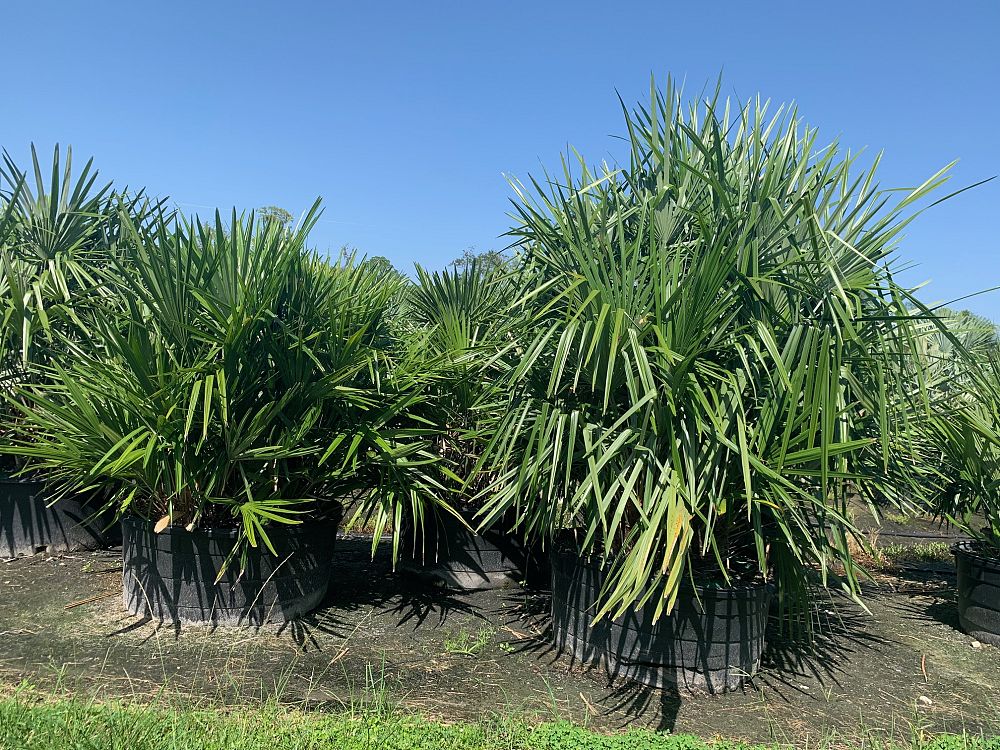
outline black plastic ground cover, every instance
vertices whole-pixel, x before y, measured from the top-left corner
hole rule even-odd
[[[49,506],[44,483],[37,481],[26,481],[0,477],[0,557],[6,558],[39,553],[59,553],[100,548],[105,545],[106,536],[102,531],[102,521],[91,519],[95,509],[76,500],[65,499]]]
[[[956,558],[957,580],[957,601],[961,628],[979,641],[1000,646],[1000,558],[983,544],[972,541],[962,541],[952,547]]]
[[[253,625],[291,620],[309,612],[319,605],[327,593],[340,511],[301,524],[268,528],[268,535],[277,553],[273,554],[262,545],[248,548],[245,566],[237,559],[218,577],[237,540],[237,531],[227,529],[196,529],[190,532],[180,527],[169,527],[159,534],[153,532],[153,523],[130,516],[122,519],[124,573],[123,577],[124,603],[128,612],[162,621],[227,625]]]
[[[582,559],[571,553],[559,551],[552,554],[552,617],[555,646],[583,662],[602,665],[612,678],[625,678],[656,687],[675,686],[689,690],[716,693],[737,688],[758,671],[765,643],[764,638],[773,586],[764,584],[727,588],[714,585],[682,588],[673,613],[654,622],[654,603],[636,607],[617,620],[603,619],[594,625],[598,597],[607,572],[598,562]]]
[[[534,555],[518,536],[502,530],[502,525],[476,534],[450,514],[442,513],[440,517],[427,519],[422,533],[414,534],[412,522],[405,523],[401,533],[402,567],[450,588],[462,590],[481,590],[501,587],[536,576],[539,568],[539,556]],[[472,526],[476,520],[470,517],[467,521]]]

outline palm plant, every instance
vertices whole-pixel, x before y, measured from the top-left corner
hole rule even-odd
[[[111,182],[98,186],[92,158],[74,179],[71,148],[62,160],[58,144],[54,150],[48,181],[33,145],[31,151],[34,186],[5,151],[0,171],[0,194],[11,223],[4,240],[1,256],[4,274],[4,318],[15,341],[4,340],[6,351],[26,362],[32,359],[32,347],[42,357],[40,348],[52,342],[51,325],[65,318],[79,320],[81,312],[91,299],[104,291],[91,271],[107,262],[119,243],[122,230],[121,216],[126,216],[135,224],[142,225],[162,212],[164,202],[148,199],[143,192],[114,191]],[[47,341],[38,341],[39,331]]]
[[[478,488],[465,485],[482,451],[484,423],[494,414],[501,397],[499,376],[511,352],[511,342],[520,320],[512,308],[516,290],[512,270],[502,266],[485,266],[475,258],[461,267],[431,272],[417,265],[417,283],[412,286],[407,300],[410,317],[427,332],[422,346],[427,356],[427,368],[435,373],[429,405],[441,430],[436,437],[436,453],[443,459],[438,468],[442,476],[442,482],[467,510],[473,510],[469,505]]]
[[[113,191],[111,183],[98,186],[92,159],[74,179],[71,149],[62,161],[59,146],[55,147],[48,181],[33,145],[31,152],[34,185],[5,151],[0,171],[0,205],[3,215],[0,248],[0,365],[4,395],[39,376],[41,370],[33,370],[31,364],[45,365],[68,355],[62,342],[78,333],[83,320],[94,306],[107,302],[105,291],[92,272],[110,261],[117,245],[122,227],[118,217],[124,215],[140,225],[162,209],[162,202],[147,200],[142,192],[130,195]],[[17,414],[4,407],[0,429],[8,430]]]
[[[417,265],[417,283],[402,281],[402,291],[389,322],[396,343],[393,371],[398,380],[401,373],[419,373],[419,381],[407,390],[420,393],[419,403],[408,413],[414,427],[419,425],[433,458],[424,475],[424,497],[414,496],[410,502],[362,501],[350,524],[363,523],[376,529],[375,540],[389,526],[399,531],[394,537],[396,555],[404,542],[407,553],[421,558],[439,552],[437,537],[443,525],[457,524],[465,528],[479,507],[473,504],[474,493],[466,484],[484,445],[482,427],[502,400],[499,373],[510,364],[511,334],[520,319],[509,314],[514,295],[513,269],[496,264],[485,265],[474,259],[461,267],[431,272]],[[390,266],[388,273],[403,280]]]
[[[213,223],[164,216],[139,224],[122,211],[123,238],[109,265],[90,269],[96,283],[117,304],[100,306],[74,335],[59,336],[70,357],[46,365],[38,382],[17,389],[25,428],[10,450],[44,470],[61,494],[101,487],[118,514],[134,514],[166,525],[236,527],[248,543],[272,549],[267,530],[272,524],[290,524],[323,512],[323,501],[362,491],[390,504],[421,495],[427,440],[404,416],[416,399],[411,384],[420,374],[389,373],[384,311],[396,291],[384,274],[346,257],[331,265],[307,249],[307,236],[319,213],[318,203],[293,230],[276,221],[233,214],[227,225],[217,213]]]
[[[942,321],[944,327],[928,339],[919,360],[921,374],[926,379],[931,407],[920,423],[926,458],[921,497],[922,508],[941,515],[974,537],[1000,551],[1000,503],[996,500],[1000,489],[1000,345],[994,323],[970,314],[945,311]]]
[[[941,515],[973,537],[952,546],[956,562],[956,602],[961,629],[979,640],[1000,645],[1000,623],[995,615],[1000,609],[1000,503],[997,499],[1000,488],[1000,352],[995,325],[969,314],[946,314],[939,335],[933,336],[914,369],[929,382],[930,406],[917,423],[925,457],[924,481],[919,496],[924,508]]]
[[[610,568],[599,617],[654,601],[657,616],[670,611],[684,581],[774,579],[784,600],[800,602],[817,574],[825,585],[837,574],[847,592],[858,593],[857,571],[851,559],[848,496],[851,487],[891,495],[891,464],[907,456],[907,427],[893,419],[889,407],[921,395],[904,392],[900,359],[917,345],[909,294],[893,281],[890,263],[909,207],[944,181],[943,171],[902,195],[877,188],[876,166],[857,173],[857,157],[818,141],[816,131],[803,125],[794,109],[780,108],[773,116],[759,99],[736,108],[714,96],[686,108],[670,84],[662,91],[653,90],[650,105],[625,112],[630,158],[621,168],[564,162],[562,179],[515,185],[517,226],[510,234],[522,245],[535,285],[519,301],[532,318],[519,343],[525,354],[510,374],[511,400],[498,422],[479,469],[497,473],[487,489],[486,521],[511,511],[529,534],[552,541],[571,529],[576,552],[605,558]]]

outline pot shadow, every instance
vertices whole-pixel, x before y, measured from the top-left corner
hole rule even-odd
[[[845,674],[858,654],[875,649],[886,641],[870,631],[867,621],[869,615],[846,597],[837,595],[815,603],[809,631],[791,631],[783,628],[774,605],[768,621],[766,641],[759,672],[753,677],[748,676],[741,686],[720,694],[760,695],[764,688],[770,699],[792,704],[800,703],[802,697],[815,698],[804,687],[803,682],[812,680],[822,686],[841,686],[841,676]],[[607,697],[611,709],[632,717],[659,715],[659,730],[673,731],[680,707],[685,700],[704,700],[707,692],[669,685],[661,689],[617,679],[609,688]]]
[[[626,729],[638,719],[656,717],[652,724],[654,730],[670,732],[674,731],[678,715],[684,699],[694,697],[694,694],[686,694],[674,685],[656,688],[624,680],[619,680],[607,683],[605,694],[602,699],[609,713],[619,713],[623,718],[614,725],[618,729]]]
[[[488,619],[459,592],[430,584],[417,576],[393,569],[391,558],[391,544],[388,540],[380,541],[373,557],[371,536],[347,535],[338,538],[329,588],[323,602],[313,612],[278,625],[277,636],[288,635],[298,647],[323,650],[323,639],[349,639],[369,625],[374,618],[391,617],[396,628],[407,627],[413,630],[426,626],[441,627],[452,614],[459,613]]]
[[[966,634],[960,624],[957,604],[953,597],[946,600],[938,601],[927,606],[923,610],[923,614],[927,617],[951,628],[960,634]]]
[[[811,696],[802,683],[811,680],[823,687],[833,686],[844,687],[841,678],[860,654],[874,650],[887,643],[886,639],[870,631],[870,615],[845,595],[830,592],[814,603],[808,627],[790,628],[782,625],[775,610],[772,610],[767,639],[760,672],[753,681],[766,686],[769,693],[787,702],[793,702],[793,696]]]
[[[504,599],[501,611],[502,627],[515,638],[507,642],[516,653],[531,655],[539,661],[543,661],[548,665],[553,665],[561,655],[554,643],[550,611],[551,607],[551,595],[546,589],[527,589],[507,595]]]
[[[811,679],[822,685],[841,685],[841,677],[858,655],[876,648],[887,641],[870,631],[867,613],[845,596],[831,595],[814,605],[809,633],[790,633],[782,630],[776,611],[772,611],[768,626],[767,645],[763,654],[760,672],[732,693],[754,694],[766,687],[768,695],[786,703],[796,703],[801,696],[815,697],[802,688],[804,679]],[[511,599],[506,610],[506,628],[520,637],[510,642],[516,652],[530,655],[550,668],[583,675],[600,685],[600,701],[606,718],[621,716],[615,723],[621,729],[637,722],[653,725],[659,731],[673,731],[682,704],[687,700],[703,699],[707,693],[688,690],[673,684],[657,688],[611,675],[605,666],[583,661],[568,650],[562,652],[556,647],[550,612],[550,591],[529,591]]]
[[[551,616],[551,592],[545,589],[532,588],[508,597],[504,609],[504,628],[515,635],[516,639],[508,642],[516,653],[527,655],[555,671],[582,676],[593,682],[605,718],[618,717],[609,724],[619,729],[625,729],[639,721],[662,731],[672,731],[685,693],[673,685],[655,688],[612,675],[603,664],[584,661],[569,650],[560,650],[556,645]]]
[[[893,591],[902,596],[892,604],[905,620],[923,623],[929,619],[960,633],[964,633],[960,625],[957,602],[956,575],[954,567],[931,564],[902,567],[893,571],[893,576],[896,580]]]
[[[329,584],[324,598],[312,612],[287,620],[260,624],[249,622],[234,627],[256,633],[269,633],[280,638],[290,638],[299,649],[321,651],[331,647],[331,638],[338,646],[369,625],[374,618],[389,617],[396,627],[407,627],[413,630],[426,626],[439,627],[455,612],[487,619],[485,615],[459,592],[428,584],[417,577],[393,570],[391,558],[391,542],[381,541],[373,558],[371,536],[348,535],[337,539]],[[108,633],[108,637],[126,635],[150,627],[144,641],[166,632],[178,639],[185,628],[194,627],[212,632],[233,630],[234,626],[215,623],[199,623],[193,626],[167,618],[161,619],[147,615],[134,618]]]

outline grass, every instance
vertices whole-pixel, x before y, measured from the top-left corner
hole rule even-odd
[[[0,698],[0,748],[31,750],[217,750],[270,750],[328,748],[340,750],[518,750],[569,750],[582,747],[598,750],[682,750],[708,747],[705,743],[691,736],[675,736],[635,729],[615,736],[602,735],[564,721],[534,725],[501,716],[477,723],[443,724],[418,717],[371,709],[333,714],[312,714],[272,704],[247,710],[189,709],[49,698],[23,688],[11,696]]]
[[[607,735],[564,721],[533,724],[503,714],[474,723],[444,724],[413,715],[400,714],[384,703],[360,705],[339,713],[312,713],[271,703],[262,706],[222,709],[99,701],[49,695],[25,684],[0,697],[0,747],[4,750],[355,750],[787,750],[792,744],[753,745],[638,729]],[[907,741],[891,740],[864,733],[847,742],[834,735],[799,746],[824,750],[1000,750],[1000,738],[947,734],[928,737],[918,733]]]
[[[463,628],[456,636],[445,638],[444,645],[447,653],[460,655],[475,656],[484,651],[491,641],[495,631],[487,626],[482,626],[474,635]]]
[[[868,532],[867,546],[863,546],[852,539],[849,543],[853,558],[870,570],[887,571],[909,565],[919,565],[933,563],[952,563],[954,559],[950,542],[936,541],[912,544],[890,543],[882,543],[877,529]]]
[[[915,518],[919,518],[924,517],[918,514],[909,513],[898,511],[888,510],[883,512],[883,518],[886,520],[900,525],[907,526],[913,522]]]
[[[877,567],[885,569],[908,564],[917,564],[950,562],[954,559],[950,544],[945,542],[930,542],[930,543],[911,545],[904,545],[896,543],[889,544],[876,548],[874,561]]]

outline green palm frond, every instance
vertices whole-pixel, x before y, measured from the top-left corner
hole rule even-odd
[[[319,512],[321,500],[346,498],[361,491],[374,501],[408,492],[422,498],[428,439],[410,415],[419,402],[419,372],[409,378],[395,366],[394,346],[384,317],[398,292],[379,270],[346,255],[331,264],[307,249],[307,237],[319,214],[318,202],[294,228],[251,214],[216,215],[211,223],[162,214],[144,221],[121,211],[121,242],[106,264],[90,269],[101,291],[115,303],[94,308],[84,331],[61,336],[66,358],[35,369],[44,376],[20,387],[14,403],[25,423],[11,450],[42,470],[62,494],[100,487],[117,510],[154,518],[169,516],[174,524],[238,526],[249,543],[270,546],[266,530],[271,523],[298,523],[304,514]]]
[[[900,356],[919,337],[906,292],[893,282],[890,266],[900,231],[913,216],[904,210],[943,182],[943,173],[901,195],[877,190],[874,167],[858,172],[856,156],[819,143],[816,131],[802,124],[794,108],[771,111],[759,100],[736,107],[715,97],[686,109],[670,85],[653,93],[650,106],[625,113],[631,159],[622,168],[564,160],[562,174],[515,185],[517,227],[510,233],[525,251],[534,286],[519,302],[533,316],[518,344],[525,353],[510,375],[511,400],[496,423],[480,469],[498,476],[483,493],[490,519],[513,511],[527,533],[552,541],[565,529],[576,530],[579,552],[600,554],[613,566],[601,614],[618,615],[634,604],[654,600],[662,613],[670,610],[685,577],[775,576],[786,599],[807,589],[812,570],[823,583],[835,573],[848,591],[857,592],[857,575],[849,551],[848,493],[858,486],[887,488],[890,464],[904,460],[905,436],[886,409],[898,407]]]

